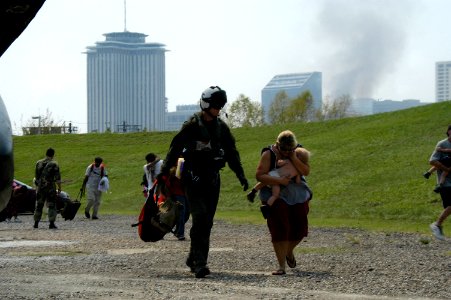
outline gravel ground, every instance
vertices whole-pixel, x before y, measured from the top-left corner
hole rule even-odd
[[[139,239],[136,228],[131,228],[131,224],[136,222],[136,217],[124,216],[104,216],[99,220],[88,220],[79,215],[72,221],[57,220],[58,230],[48,230],[48,222],[41,222],[39,229],[32,229],[32,216],[20,216],[21,223],[0,223],[0,299],[340,299],[451,299],[451,240],[437,241],[430,235],[398,233],[383,234],[351,229],[329,229],[311,228],[309,236],[296,249],[297,268],[288,269],[286,276],[272,276],[270,272],[276,269],[276,261],[265,225],[232,225],[222,221],[216,221],[212,233],[209,264],[212,274],[205,279],[196,279],[184,264],[189,248],[189,239],[180,242],[170,233],[164,240],[154,243],[144,243]]]

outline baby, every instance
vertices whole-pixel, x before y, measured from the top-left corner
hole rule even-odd
[[[298,172],[292,163],[289,159],[279,159],[277,162],[277,168],[270,171],[268,174],[273,177],[280,177],[295,178],[296,183],[301,183],[301,178]],[[279,199],[280,189],[280,185],[276,184],[271,186],[272,194],[270,198],[268,199],[267,203],[270,207],[278,197]],[[256,194],[259,190],[265,186],[265,184],[258,182],[253,188],[247,195],[247,199],[251,202],[253,202]]]
[[[434,192],[439,193],[448,175],[448,172],[443,171],[439,179],[439,182],[434,189]],[[447,167],[451,167],[451,157],[447,155],[448,156],[444,156],[441,160],[438,160],[444,165]],[[429,170],[424,173],[423,175],[427,180],[432,174],[432,173],[436,171],[436,167],[432,166]],[[446,153],[451,153],[451,149],[449,148],[442,148],[438,147],[435,151]]]

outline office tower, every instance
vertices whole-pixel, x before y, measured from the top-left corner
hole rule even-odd
[[[306,91],[310,91],[313,98],[313,105],[314,109],[321,109],[322,103],[322,72],[312,72],[310,73],[297,73],[277,75],[273,77],[267,85],[263,89],[261,93],[262,95],[262,105],[264,112],[266,122],[268,122],[268,111],[277,94],[284,90],[289,98],[293,99]]]
[[[126,132],[147,130],[148,131],[161,131],[165,129],[166,109],[165,82],[165,45],[158,43],[146,43],[146,34],[125,31],[104,34],[105,41],[96,42],[95,46],[87,47],[87,116],[87,126],[88,132]]]
[[[186,104],[184,105],[177,105],[176,107],[176,111],[174,112],[167,112],[166,117],[166,131],[176,131],[180,129],[185,121],[189,120],[190,117],[195,113],[200,111],[200,107],[199,104]]]
[[[451,61],[445,61],[441,62],[436,62],[436,102],[439,102],[451,100]]]

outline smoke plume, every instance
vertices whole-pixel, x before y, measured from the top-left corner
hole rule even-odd
[[[327,56],[324,60],[323,73],[330,91],[334,97],[349,93],[352,97],[370,97],[379,84],[396,69],[397,63],[402,56],[406,45],[406,31],[408,27],[409,14],[412,10],[413,1],[366,0],[366,1],[338,0],[325,1],[318,17],[317,37],[325,43]]]

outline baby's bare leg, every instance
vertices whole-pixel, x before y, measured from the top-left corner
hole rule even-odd
[[[278,185],[273,185],[272,188],[272,194],[270,198],[268,199],[267,204],[270,206],[274,203],[277,198],[279,198],[280,190],[280,186]]]
[[[441,173],[441,174],[439,182],[441,185],[445,183],[446,177],[448,176],[448,172],[444,171]]]

